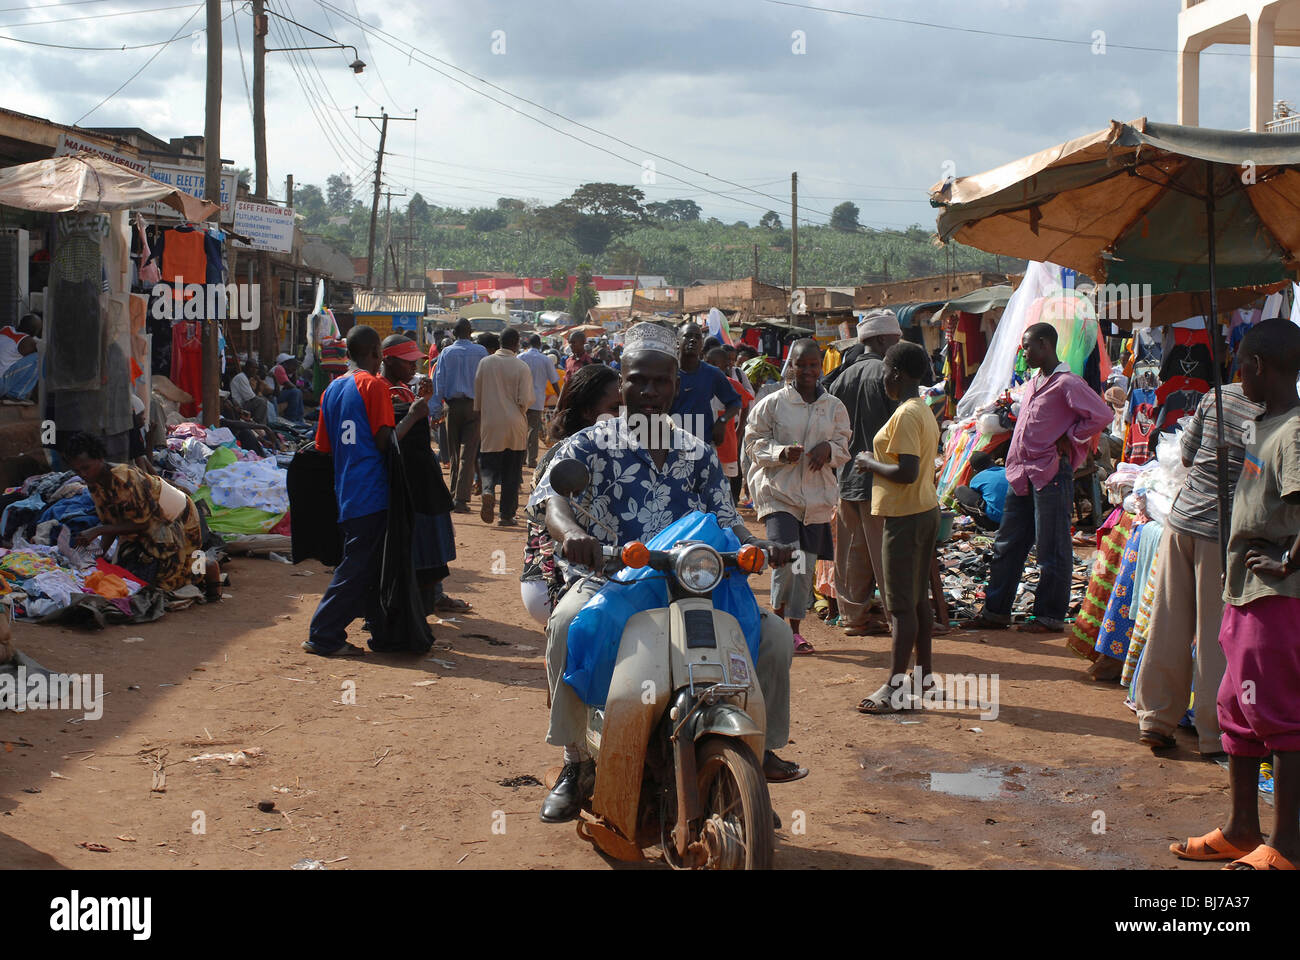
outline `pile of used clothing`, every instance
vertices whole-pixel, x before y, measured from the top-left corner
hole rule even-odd
[[[54,545],[28,542],[20,532],[12,538],[12,548],[0,548],[0,593],[12,604],[15,619],[75,623],[101,627],[109,623],[145,622],[161,618],[167,606],[164,595],[128,572],[89,550],[72,547],[70,532],[65,528]]]
[[[288,500],[285,468],[293,455],[283,454],[262,458],[240,447],[233,433],[227,428],[206,428],[186,421],[170,429],[166,448],[154,452],[153,461],[158,472],[167,480],[187,492],[204,511],[208,528],[224,537],[267,534],[288,534]]]
[[[47,473],[28,478],[21,486],[7,489],[0,498],[3,511],[0,515],[0,539],[8,542],[18,536],[29,542],[47,546],[57,543],[65,529],[72,537],[99,524],[93,501],[84,483],[71,470],[59,473]]]
[[[957,517],[952,540],[939,545],[939,563],[944,592],[948,602],[951,619],[958,621],[975,618],[983,608],[984,590],[989,580],[993,548],[993,537],[978,531],[967,517]],[[1031,550],[1026,565],[1025,574],[1012,605],[1012,617],[1018,621],[1029,617],[1032,613],[1039,576],[1035,553]],[[1074,555],[1069,614],[1072,618],[1082,605],[1088,582],[1091,559]]]

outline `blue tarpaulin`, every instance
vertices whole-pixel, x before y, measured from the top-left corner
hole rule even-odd
[[[605,705],[625,625],[635,613],[667,606],[669,601],[665,573],[647,568],[622,570],[589,601],[570,624],[567,641],[567,663],[563,678],[586,704],[598,707]],[[730,570],[712,594],[714,606],[736,618],[744,634],[751,658],[756,660],[760,634],[760,612],[753,592],[742,571]],[[741,545],[733,532],[721,529],[714,514],[694,512],[681,518],[647,543],[651,550],[668,550],[682,540],[703,541],[721,552],[736,551]]]

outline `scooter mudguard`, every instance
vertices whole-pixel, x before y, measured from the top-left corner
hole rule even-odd
[[[692,739],[697,740],[706,735],[718,735],[743,739],[752,746],[752,738],[763,738],[764,732],[744,710],[734,704],[724,702],[702,708],[693,719],[691,735]]]
[[[625,625],[605,707],[591,810],[618,829],[627,839],[635,841],[645,758],[649,738],[668,706],[671,696],[669,637],[669,609],[660,608],[632,615]]]

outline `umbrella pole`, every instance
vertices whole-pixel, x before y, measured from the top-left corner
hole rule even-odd
[[[1218,531],[1220,555],[1225,573],[1230,514],[1228,448],[1225,437],[1222,391],[1222,367],[1220,357],[1217,290],[1216,285],[1216,246],[1214,183],[1214,169],[1211,161],[1206,161],[1206,205],[1208,236],[1208,273],[1210,304],[1210,315],[1207,322],[1212,360],[1216,416],[1216,458],[1218,489]]]

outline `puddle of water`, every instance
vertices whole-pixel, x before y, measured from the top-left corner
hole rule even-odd
[[[961,773],[930,773],[929,789],[934,792],[939,792],[956,796],[983,799],[1009,798],[1018,792],[1023,792],[1025,788],[1007,777],[1003,772],[986,768],[974,768],[969,771]]]

